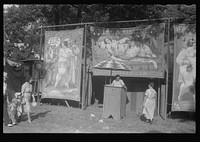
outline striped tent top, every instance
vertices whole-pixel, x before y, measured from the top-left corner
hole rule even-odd
[[[123,63],[112,60],[108,60],[110,61],[103,61],[92,67],[95,68],[102,69],[115,70],[130,71],[131,71],[130,67],[129,67]]]

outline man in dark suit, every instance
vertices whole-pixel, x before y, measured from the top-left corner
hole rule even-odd
[[[4,125],[7,126],[12,127],[13,126],[9,117],[8,112],[8,102],[9,104],[8,97],[9,97],[7,92],[8,88],[7,90],[7,84],[5,82],[7,77],[7,73],[5,71],[4,73],[4,84],[3,88],[4,86],[3,91],[4,91],[3,94],[4,98],[3,102],[4,100],[3,104],[4,102],[3,109],[3,113]]]

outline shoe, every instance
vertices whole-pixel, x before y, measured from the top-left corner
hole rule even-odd
[[[150,119],[148,119],[147,118],[146,123],[150,123]]]
[[[13,126],[13,124],[9,124],[6,126],[11,127]]]
[[[17,123],[12,123],[13,125],[17,125]]]
[[[148,123],[152,124],[153,123],[153,119],[148,121],[150,122]]]
[[[31,123],[31,120],[28,120],[28,123]]]

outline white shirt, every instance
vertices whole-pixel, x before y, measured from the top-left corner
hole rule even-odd
[[[123,81],[124,80],[119,79],[119,81],[115,80],[114,79],[111,85],[115,86],[122,87],[125,85]]]

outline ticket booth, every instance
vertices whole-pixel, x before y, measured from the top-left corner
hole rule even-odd
[[[123,119],[126,115],[126,90],[122,87],[113,86],[109,85],[105,85],[104,88],[104,95],[103,112],[102,117],[105,118],[109,118],[111,116],[114,118],[112,119],[118,120]]]

